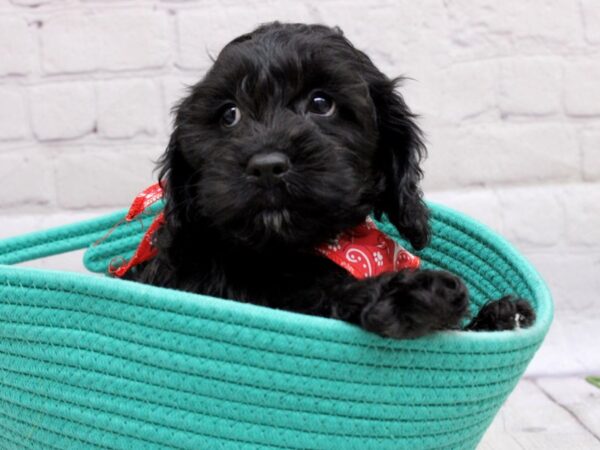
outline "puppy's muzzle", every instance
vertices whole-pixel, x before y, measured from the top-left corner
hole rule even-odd
[[[251,157],[247,164],[246,173],[250,176],[255,178],[260,182],[267,185],[275,184],[281,181],[285,173],[289,171],[291,164],[289,158],[284,154],[280,152],[273,152],[271,153],[257,154]]]

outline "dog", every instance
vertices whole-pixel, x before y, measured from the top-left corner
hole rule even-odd
[[[401,79],[390,79],[378,70],[366,54],[356,49],[337,27],[273,22],[236,38],[224,47],[205,76],[177,106],[174,128],[166,151],[159,162],[159,178],[165,192],[164,223],[152,237],[157,256],[131,270],[126,278],[150,284],[347,321],[379,335],[397,339],[414,338],[442,330],[459,329],[468,315],[468,290],[461,279],[445,270],[396,270],[360,279],[316,250],[362,224],[371,213],[379,219],[384,213],[399,232],[416,250],[424,248],[430,239],[429,217],[419,184],[422,177],[420,163],[425,154],[422,133],[397,88]],[[466,329],[475,330],[499,330],[532,325],[534,312],[525,300],[507,297],[486,304]]]

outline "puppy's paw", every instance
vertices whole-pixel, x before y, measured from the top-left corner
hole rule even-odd
[[[476,331],[494,331],[511,330],[517,328],[526,328],[532,325],[535,320],[535,312],[529,303],[525,300],[509,296],[505,296],[498,300],[488,302],[482,307],[477,315],[465,329]]]
[[[440,330],[458,328],[461,321],[468,311],[468,294],[467,289],[461,279],[450,273],[443,271],[422,270],[414,272],[400,272],[396,274],[391,274],[380,287],[381,291],[379,297],[363,309],[361,316],[361,323],[364,328],[387,337],[398,338],[416,338]]]

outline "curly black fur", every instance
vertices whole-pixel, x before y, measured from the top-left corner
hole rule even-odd
[[[465,327],[470,330],[485,331],[493,331],[510,330],[516,327],[521,328],[525,328],[531,326],[535,319],[535,313],[527,301],[510,296],[505,296],[498,300],[486,303],[480,310],[477,316]]]
[[[346,320],[379,334],[396,338],[417,337],[437,330],[457,328],[468,311],[467,289],[460,279],[445,271],[426,271],[390,273],[363,280],[354,279],[348,272],[315,252],[314,247],[335,237],[341,231],[360,224],[372,211],[378,218],[384,213],[416,250],[429,243],[428,211],[423,202],[419,182],[422,176],[419,163],[426,152],[414,116],[396,90],[399,80],[385,77],[365,54],[355,48],[338,29],[317,25],[270,23],[232,41],[222,50],[211,69],[177,108],[174,132],[160,164],[160,178],[166,190],[165,223],[154,238],[160,253],[152,261],[135,269],[129,277],[146,283],[259,304],[267,306]],[[284,154],[290,166],[277,183],[265,185],[246,169],[253,154]],[[318,91],[335,100],[336,112],[328,117],[307,113],[309,97]],[[225,106],[235,104],[243,114],[237,126],[225,127],[221,121]]]

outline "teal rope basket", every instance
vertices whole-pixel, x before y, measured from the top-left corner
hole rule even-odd
[[[107,233],[125,214],[124,210],[101,218],[0,241],[0,447],[15,449],[101,448],[105,449],[473,449],[526,368],[551,324],[553,307],[548,290],[536,271],[504,240],[480,224],[443,206],[431,205],[433,238],[430,246],[420,253],[424,267],[450,270],[461,275],[470,289],[473,313],[487,300],[511,293],[530,299],[538,315],[535,324],[529,329],[501,332],[444,332],[421,339],[400,341],[382,338],[344,322],[149,286],[92,274],[80,274],[9,266],[15,263],[91,246],[84,257],[89,270],[103,273],[114,256],[130,257],[143,233],[139,222],[126,223]],[[394,228],[385,222],[380,225],[387,233],[400,240]]]

